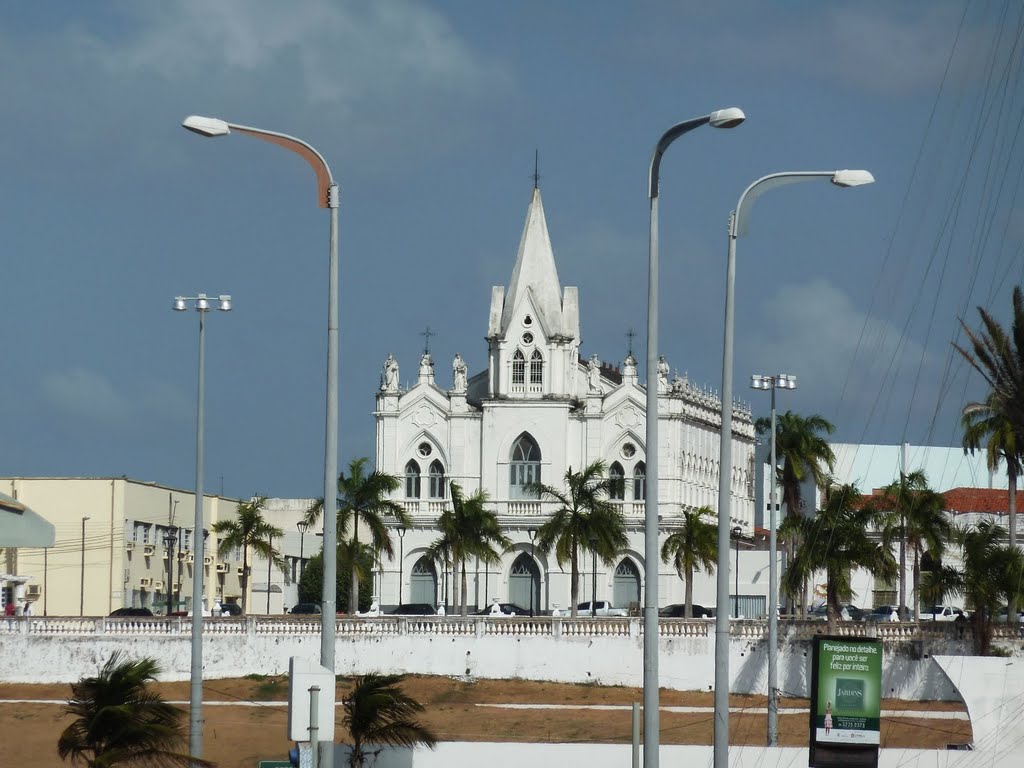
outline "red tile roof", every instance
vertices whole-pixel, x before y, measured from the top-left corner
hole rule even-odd
[[[1008,510],[1009,495],[1007,490],[962,487],[949,490],[943,493],[946,503],[947,510],[954,513],[984,513],[1007,514]],[[1024,513],[1024,492],[1018,491],[1016,495],[1016,510]]]

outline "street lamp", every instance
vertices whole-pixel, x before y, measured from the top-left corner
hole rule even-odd
[[[407,529],[403,526],[399,526],[397,530],[400,541],[399,572],[398,597],[398,605],[402,605],[402,595],[404,576],[404,539]]]
[[[648,293],[647,348],[646,452],[647,457],[645,507],[645,561],[647,572],[645,584],[643,655],[643,725],[644,739],[643,768],[656,768],[659,764],[659,740],[658,611],[659,606],[657,569],[659,560],[658,491],[659,463],[658,432],[658,231],[659,178],[661,158],[671,143],[684,134],[706,124],[719,128],[733,128],[745,120],[745,114],[739,108],[727,108],[677,124],[664,133],[658,141],[650,165],[649,180],[650,223]]]
[[[818,179],[827,179],[839,187],[853,187],[873,183],[874,177],[866,170],[838,170],[818,172],[784,172],[764,176],[747,187],[741,195],[729,222],[721,401],[721,426],[719,474],[717,585],[717,603],[720,607],[728,604],[728,547],[730,530],[732,455],[732,385],[735,261],[736,239],[747,232],[747,221],[751,207],[759,194],[779,186]],[[729,611],[717,610],[716,617],[714,723],[714,768],[728,768],[729,675]]]
[[[195,495],[194,518],[194,549],[198,550],[195,557],[200,566],[193,566],[193,581],[190,692],[190,722],[189,741],[190,755],[200,758],[202,754],[202,646],[204,570],[201,566],[205,554],[204,507],[204,400],[205,378],[205,317],[211,306],[210,298],[201,293],[194,297],[179,296],[174,298],[173,309],[180,312],[188,309],[188,302],[193,302],[199,321],[197,394]],[[217,299],[218,311],[225,312],[232,310],[231,295],[220,295]],[[203,530],[203,543],[200,547],[198,535]]]
[[[336,580],[337,554],[336,515],[328,513],[327,500],[336,497],[338,437],[338,241],[338,220],[339,190],[327,163],[319,152],[306,142],[288,135],[252,127],[233,124],[219,119],[192,115],[183,120],[183,127],[204,137],[215,137],[227,135],[234,131],[275,144],[299,155],[308,162],[315,172],[317,181],[317,206],[330,209],[327,347],[325,449],[323,488],[324,509],[323,520],[323,566],[321,624],[321,665],[334,672],[335,666],[336,623]],[[326,765],[333,765],[333,742],[324,742],[320,757]]]
[[[528,534],[531,545],[530,589],[530,616],[534,618],[534,609],[535,593],[537,586],[534,580],[534,575],[536,566],[535,555],[535,538],[537,531],[535,527],[529,527]]]
[[[304,521],[300,521],[296,523],[296,527],[300,534],[300,551],[299,574],[299,581],[301,581],[304,570],[304,536],[308,528],[308,523]]]
[[[175,526],[170,526],[166,531],[163,538],[164,549],[167,561],[168,573],[167,602],[167,607],[166,613],[169,618],[172,613],[173,584],[174,582],[173,575],[174,559],[175,561],[174,551],[178,530]]]
[[[596,618],[596,589],[597,583],[596,560],[596,552],[598,541],[595,536],[591,536],[589,542],[592,554],[592,581],[591,610],[592,618]]]
[[[769,596],[768,619],[769,630],[768,647],[768,715],[767,736],[768,746],[778,746],[778,696],[777,675],[778,591],[777,554],[777,509],[776,404],[775,389],[796,389],[796,377],[788,374],[780,374],[776,376],[753,374],[751,378],[751,388],[770,391],[770,465],[771,469],[769,515]]]
[[[734,618],[739,619],[739,552],[740,536],[743,529],[739,526],[734,526],[731,530],[735,542],[736,560],[735,576],[734,611]]]
[[[85,542],[86,522],[91,518],[87,516],[83,516],[81,520],[82,524],[81,541],[81,567],[80,590],[80,616],[84,616],[84,580],[85,558]]]

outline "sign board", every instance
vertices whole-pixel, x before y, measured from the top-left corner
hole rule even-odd
[[[816,768],[863,766],[877,766],[880,740],[882,651],[881,641],[871,638],[861,638],[818,636],[814,638],[812,664],[812,692],[810,716],[810,765]]]
[[[292,768],[292,765],[290,761],[268,760],[258,762],[258,768]]]
[[[335,676],[331,671],[317,663],[298,657],[291,657],[289,663],[289,686],[288,729],[289,739],[298,742],[306,742],[310,740],[310,688],[318,685],[318,741],[334,741],[335,703]]]

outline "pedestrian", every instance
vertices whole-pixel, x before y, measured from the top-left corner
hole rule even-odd
[[[827,701],[826,706],[824,718],[824,724],[825,734],[828,735],[832,728],[832,706],[830,701]]]
[[[5,616],[9,617],[15,615],[15,606],[13,602],[7,602],[5,606]]]
[[[31,607],[31,602],[27,600],[24,604],[23,612],[23,616],[32,616]]]

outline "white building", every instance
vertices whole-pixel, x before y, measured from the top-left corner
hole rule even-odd
[[[532,496],[524,486],[537,480],[560,488],[567,469],[580,470],[599,458],[627,482],[619,499],[629,527],[629,545],[610,569],[596,563],[596,595],[624,608],[639,602],[650,565],[644,561],[643,527],[646,466],[646,388],[638,380],[637,362],[630,354],[620,368],[582,355],[577,287],[561,287],[539,190],[534,188],[509,285],[493,287],[486,336],[486,368],[471,376],[460,353],[439,383],[429,351],[419,360],[417,382],[406,391],[399,388],[398,362],[388,354],[376,403],[376,468],[404,479],[396,500],[404,504],[414,523],[395,547],[402,554],[396,563],[385,563],[379,591],[382,604],[445,601],[446,579],[422,554],[437,535],[435,523],[448,502],[452,481],[468,494],[485,489],[505,531],[514,543],[496,568],[469,567],[469,604],[485,605],[495,598],[544,611],[569,605],[569,577],[551,557],[534,550],[533,535],[555,507]],[[717,507],[720,399],[682,377],[669,381],[669,366],[663,359],[659,373],[659,512],[665,537],[684,508]],[[749,409],[737,404],[734,416],[731,526],[739,525],[749,537],[754,523],[754,432]],[[654,563],[665,604],[682,601],[682,584],[671,568]],[[740,584],[740,593],[752,597],[748,615],[764,604],[767,581],[750,576]],[[581,600],[591,599],[594,569],[588,557],[581,559]],[[696,601],[714,605],[714,581],[705,578],[695,594]],[[764,553],[750,553],[751,574]]]

